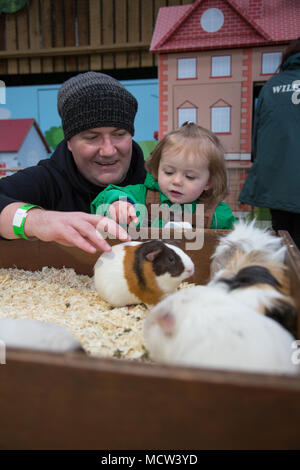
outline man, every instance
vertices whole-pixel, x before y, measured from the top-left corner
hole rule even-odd
[[[16,173],[0,180],[0,235],[7,239],[35,237],[44,241],[52,241],[70,246],[76,246],[90,253],[100,250],[109,251],[110,247],[100,235],[99,230],[107,231],[123,240],[129,240],[128,234],[113,221],[101,216],[90,214],[90,204],[99,192],[109,184],[124,185],[142,183],[145,178],[144,159],[141,149],[132,139],[134,132],[134,120],[137,110],[137,101],[118,81],[105,74],[93,72],[88,72],[76,76],[66,81],[58,92],[58,110],[61,117],[65,139],[58,146],[51,158],[40,161],[38,165]]]

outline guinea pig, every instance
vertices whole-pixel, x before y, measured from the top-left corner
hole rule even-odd
[[[247,253],[236,251],[225,267],[216,272],[209,285],[217,285],[222,286],[233,295],[237,298],[241,296],[241,301],[253,308],[258,312],[276,320],[292,334],[296,337],[297,327],[297,313],[293,299],[290,296],[290,283],[288,270],[286,266],[282,263],[271,261],[267,251],[253,251]]]
[[[217,246],[211,258],[212,260],[210,269],[211,273],[211,277],[213,277],[217,271],[226,267],[236,251],[247,253],[249,253],[254,250],[264,252],[269,261],[283,263],[286,252],[286,247],[282,245],[282,239],[274,235],[266,229],[259,228],[255,226],[256,221],[254,219],[251,223],[241,220],[237,223],[235,223],[233,230],[227,235],[220,238]]]
[[[81,348],[80,344],[71,334],[66,328],[52,323],[48,323],[37,320],[27,319],[1,318],[0,321],[0,340],[4,342],[7,347],[33,349],[55,352],[66,352]]]
[[[103,253],[96,262],[94,269],[94,281],[96,290],[101,298],[116,307],[124,306],[132,304],[144,303],[147,305],[155,305],[165,294],[175,291],[182,281],[193,275],[194,271],[194,265],[190,257],[182,250],[178,247],[164,242],[160,240],[154,240],[143,242],[128,242],[112,246],[112,251]]]
[[[235,298],[218,286],[196,286],[172,294],[164,299],[151,309],[145,321],[144,328],[144,343],[152,360],[163,363],[217,369],[251,372],[259,372],[295,374],[300,372],[300,368],[292,362],[292,346],[294,339],[286,330],[273,320],[260,314],[240,301],[236,301]]]

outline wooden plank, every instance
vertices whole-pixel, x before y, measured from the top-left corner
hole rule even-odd
[[[118,44],[123,44],[127,43],[127,8],[126,1],[122,0],[115,0],[115,42]],[[115,55],[115,64],[116,68],[126,68],[127,64],[127,57],[125,52],[123,53],[119,53]]]
[[[285,261],[289,269],[290,274],[291,286],[291,294],[295,301],[296,307],[299,313],[300,311],[300,253],[298,249],[290,235],[287,231],[279,231],[278,233],[283,239],[284,244],[288,247],[288,249]],[[298,321],[297,330],[298,332],[297,339],[300,339],[300,318],[298,315]]]
[[[102,44],[101,31],[101,23],[102,19],[101,10],[101,0],[89,0],[89,16],[90,38],[90,46],[98,46]],[[99,53],[97,54],[91,54],[90,59],[90,66],[91,70],[101,70],[102,66],[102,57]]]
[[[168,0],[168,6],[177,6],[182,4],[182,0]]]
[[[8,61],[4,60],[0,60],[0,74],[7,74],[8,72]]]
[[[146,449],[219,449],[299,449],[300,401],[300,378],[225,372],[183,367],[173,367],[137,363],[133,361],[91,358],[83,354],[54,354],[39,352],[8,350],[5,365],[1,365],[0,410],[1,419],[0,436],[1,449],[32,449],[33,443],[35,449]]]
[[[40,2],[41,14],[41,21],[42,43],[42,48],[49,48],[53,46],[52,39],[52,17],[51,0],[44,0]],[[42,58],[41,62],[42,64],[42,73],[49,73],[53,72],[53,58]]]
[[[0,32],[1,30],[0,39],[0,50],[5,50],[5,19],[4,15],[0,15]],[[7,72],[7,61],[5,60],[0,60],[0,74],[6,74]]]
[[[115,29],[114,20],[114,0],[102,0],[102,13],[103,17],[102,26],[102,36],[103,44],[110,44],[115,43],[115,34],[114,27]],[[114,69],[114,54],[105,54],[102,61],[103,69]]]
[[[0,14],[0,32],[1,30],[0,39],[0,50],[5,50],[5,16]]]
[[[90,35],[90,46],[98,46],[102,44],[102,19],[101,4],[101,0],[89,0],[89,4],[90,8],[89,7]],[[90,62],[91,70],[102,70],[102,55],[98,53],[99,54],[91,54],[90,58]]]
[[[141,0],[141,12],[140,10],[141,18],[141,41],[149,43],[149,49],[151,41],[154,27],[153,26],[153,0]],[[152,66],[154,62],[154,58],[150,52],[141,52],[141,66],[143,67]]]
[[[89,45],[89,2],[85,0],[77,0],[76,6],[77,8],[77,13],[76,15],[78,23],[78,46],[85,45]],[[79,56],[77,60],[77,67],[78,71],[86,71],[90,69],[89,64],[89,56]]]
[[[29,7],[29,47],[35,49],[40,48],[40,32],[39,9],[39,0],[31,0]],[[30,69],[31,73],[41,73],[41,60],[37,58],[30,59]]]
[[[6,41],[6,48],[9,52],[11,50],[13,51],[17,49],[17,41],[15,15],[5,15],[5,19]],[[9,59],[7,65],[7,72],[10,74],[17,74],[18,72],[18,61],[15,59]]]
[[[68,47],[78,45],[76,44],[75,29],[75,0],[64,0],[64,8],[65,30],[65,46]],[[77,61],[76,57],[66,57],[65,63],[66,71],[77,71]]]
[[[16,14],[17,28],[17,33],[18,49],[28,50],[29,48],[28,20],[29,10],[27,4],[26,7],[21,10]],[[30,61],[26,58],[21,58],[20,56],[19,63],[19,74],[26,74],[30,73]]]
[[[114,53],[126,51],[144,51],[148,49],[149,45],[148,43],[143,43],[139,42],[139,43],[114,44],[101,45],[97,46],[81,46],[61,47],[43,48],[35,50],[29,50],[31,49],[24,50],[4,51],[0,51],[0,59],[4,59],[22,57],[51,57],[71,55],[81,55],[101,53]]]
[[[140,4],[138,0],[128,0],[128,42],[131,43],[131,42],[136,43],[141,40],[140,21]],[[127,53],[127,67],[137,68],[140,67],[141,59],[140,61],[141,54],[137,51]]]
[[[53,0],[54,27],[54,47],[60,47],[65,46],[64,41],[64,15],[63,2],[60,0]],[[54,68],[55,72],[65,72],[65,62],[64,57],[56,57],[54,60]]]

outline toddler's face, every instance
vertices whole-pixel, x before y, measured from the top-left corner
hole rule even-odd
[[[194,202],[201,195],[203,191],[211,188],[209,180],[210,176],[207,160],[192,156],[188,159],[183,155],[174,155],[171,148],[162,152],[161,158],[158,171],[158,183],[162,192],[171,202],[181,204]]]

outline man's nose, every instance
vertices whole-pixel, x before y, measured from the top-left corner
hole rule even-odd
[[[110,137],[105,137],[102,141],[100,145],[99,152],[101,156],[113,156],[117,151]]]

